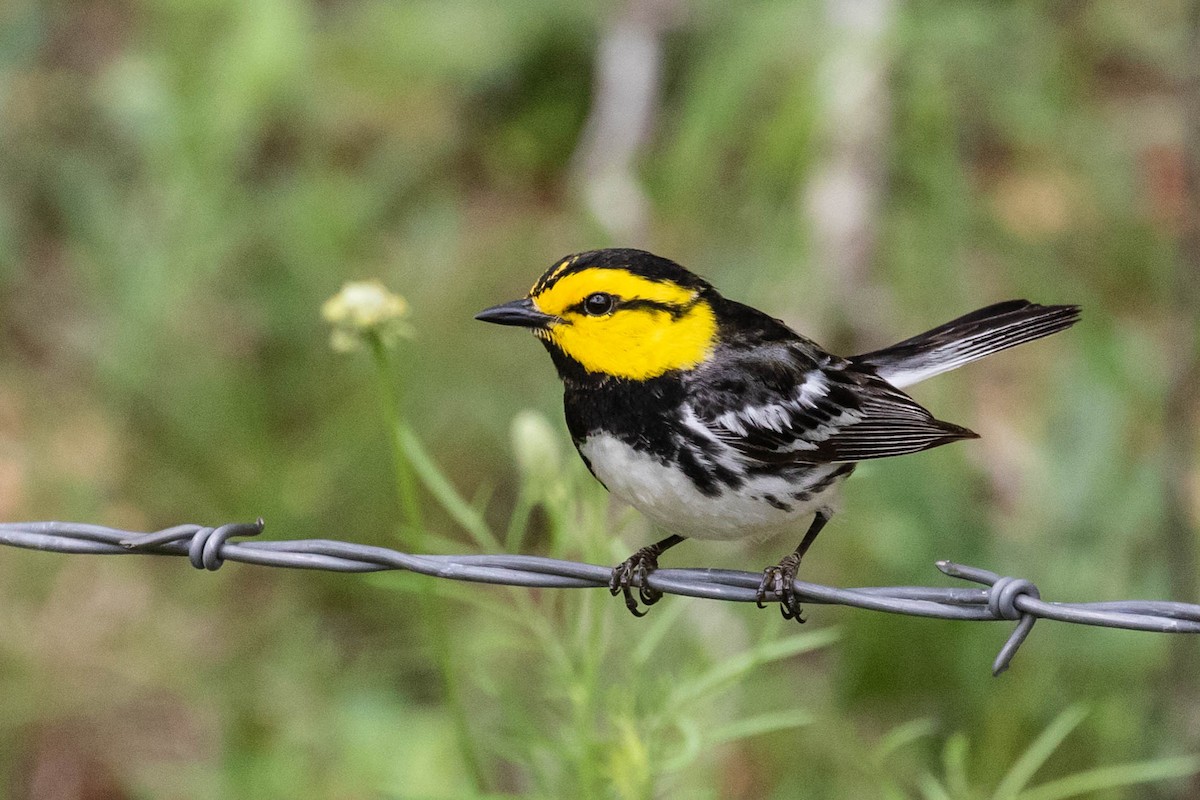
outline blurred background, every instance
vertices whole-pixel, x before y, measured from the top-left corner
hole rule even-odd
[[[0,5],[0,519],[70,519],[140,529],[266,517],[268,538],[322,537],[450,553],[507,548],[614,564],[656,535],[631,511],[611,506],[569,448],[554,369],[532,338],[472,321],[479,308],[519,296],[559,256],[602,246],[640,246],[676,260],[840,353],[878,347],[1011,296],[1085,306],[1077,328],[914,388],[936,415],[979,430],[983,439],[860,468],[834,521],[804,565],[808,580],[848,586],[945,583],[931,563],[941,557],[1031,579],[1052,599],[1197,598],[1200,391],[1200,12],[1193,3],[635,0],[606,3],[336,0],[9,0]],[[1010,626],[952,623],[812,606],[804,629],[753,608],[669,597],[638,621],[602,592],[541,593],[446,583],[411,575],[348,576],[231,566],[209,575],[175,559],[69,556],[0,550],[0,794],[16,798],[885,797],[1197,797],[1200,744],[1200,647],[1195,639],[1041,624],[1002,679],[988,669]],[[408,300],[411,332],[385,363],[332,351],[319,308],[347,280],[378,279]],[[400,387],[401,413],[456,496],[420,489],[420,522],[403,513],[379,377]],[[772,541],[755,550],[698,543],[671,552],[664,563],[761,569],[795,544]]]

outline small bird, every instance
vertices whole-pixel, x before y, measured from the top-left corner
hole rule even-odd
[[[639,550],[613,570],[609,587],[637,617],[643,614],[630,588],[647,607],[662,598],[646,581],[662,553],[686,539],[759,541],[792,530],[811,513],[812,521],[796,549],[764,572],[756,594],[760,609],[773,596],[785,618],[803,621],[794,583],[801,560],[831,516],[836,489],[860,461],[913,453],[978,435],[964,427],[939,420],[900,389],[991,354],[1066,329],[1079,319],[1079,307],[1013,300],[988,306],[886,348],[847,358],[836,356],[759,310],[722,297],[711,284],[670,260],[636,249],[602,249],[569,256],[554,263],[523,298],[483,310],[475,319],[530,329],[549,352],[564,386],[565,419],[574,444],[591,473],[614,495],[628,503],[672,535]]]

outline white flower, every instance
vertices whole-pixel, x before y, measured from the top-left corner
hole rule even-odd
[[[392,293],[377,280],[345,283],[339,292],[324,303],[321,310],[323,318],[332,325],[331,346],[335,351],[346,352],[358,349],[369,336],[377,336],[386,345],[391,346],[399,338],[411,335],[411,330],[406,321],[408,303],[402,296]]]

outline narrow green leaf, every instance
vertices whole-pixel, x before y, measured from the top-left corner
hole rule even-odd
[[[505,547],[508,552],[519,552],[528,528],[529,520],[535,504],[534,496],[527,486],[523,484],[519,490],[505,534]]]
[[[631,659],[634,664],[641,665],[648,663],[654,652],[664,639],[667,633],[675,627],[680,619],[689,609],[690,603],[676,601],[669,604],[664,604],[655,610],[652,622],[637,643],[631,654]]]
[[[937,778],[932,775],[927,773],[920,778],[919,785],[921,796],[926,800],[954,800],[949,792],[946,788]]]
[[[1028,785],[1037,771],[1048,759],[1064,740],[1086,717],[1087,711],[1084,707],[1076,705],[1066,709],[1047,726],[1035,739],[1009,769],[998,785],[993,794],[994,800],[1011,800]]]
[[[898,750],[919,739],[933,735],[936,730],[935,722],[928,718],[919,718],[900,725],[894,728],[885,735],[875,749],[873,755],[877,764],[881,764],[891,755]]]
[[[423,484],[452,519],[470,535],[478,547],[484,550],[500,551],[501,545],[480,514],[458,491],[443,474],[414,433],[407,425],[399,424],[395,432],[397,442]]]
[[[956,798],[967,798],[970,793],[970,786],[967,774],[967,764],[969,749],[969,742],[965,735],[960,732],[954,734],[948,738],[943,751],[943,761],[946,783],[952,796]]]
[[[749,717],[715,728],[705,737],[707,742],[711,744],[726,743],[764,734],[807,726],[815,722],[815,716],[809,712],[801,709],[791,709],[783,711],[771,712]]]
[[[1181,756],[1142,762],[1101,767],[1072,775],[1023,792],[1017,796],[1019,800],[1062,800],[1120,787],[1184,777],[1200,772],[1200,756]]]
[[[766,642],[749,651],[725,659],[700,676],[679,686],[672,694],[671,706],[693,701],[721,687],[761,665],[827,646],[841,637],[836,628],[826,628],[808,633],[798,634]]]
[[[704,741],[701,733],[695,722],[689,719],[681,719],[676,722],[675,727],[679,731],[681,740],[678,751],[663,762],[661,767],[663,772],[668,774],[690,766],[701,754],[704,749]]]

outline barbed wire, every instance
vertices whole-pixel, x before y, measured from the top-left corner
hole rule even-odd
[[[542,557],[507,554],[479,555],[416,555],[376,546],[322,539],[279,541],[231,541],[260,534],[265,526],[261,519],[253,523],[232,523],[213,528],[189,523],[146,534],[90,524],[57,522],[0,523],[0,544],[32,550],[95,555],[139,554],[186,556],[196,569],[217,570],[226,560],[255,565],[356,573],[399,569],[452,580],[525,587],[571,589],[608,587],[612,567]],[[1168,601],[1120,601],[1069,603],[1043,601],[1036,586],[1028,580],[1004,576],[979,568],[938,560],[937,569],[951,577],[981,584],[988,588],[895,586],[843,589],[796,580],[796,593],[803,602],[844,606],[914,616],[959,620],[1019,622],[992,663],[994,676],[1004,671],[1038,619],[1114,628],[1167,633],[1200,633],[1200,605]],[[732,570],[660,568],[649,575],[649,587],[664,593],[737,602],[755,602],[762,574]]]

